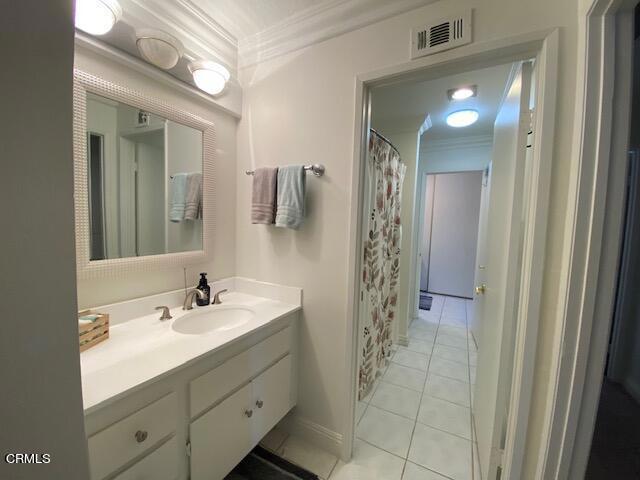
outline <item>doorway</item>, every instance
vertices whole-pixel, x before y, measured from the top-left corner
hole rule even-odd
[[[358,403],[355,418],[355,439],[403,459],[405,470],[457,479],[494,478],[501,466],[496,453],[504,449],[510,406],[511,379],[515,361],[519,287],[523,260],[522,227],[527,223],[523,185],[531,179],[532,155],[526,155],[531,126],[533,64],[529,61],[516,61],[466,71],[429,80],[411,80],[371,89],[371,127],[368,162],[384,162],[385,178],[393,178],[393,184],[372,175],[364,176],[364,197],[381,200],[362,204],[364,274],[360,290]],[[370,253],[388,238],[387,223],[375,222],[395,194],[402,199],[393,217],[402,228],[401,243],[391,242],[384,255]],[[426,291],[432,300],[428,309],[418,309],[419,269],[409,267],[417,254],[426,265]],[[483,122],[467,130],[446,123],[452,114],[471,110]],[[471,86],[476,93],[461,103],[447,95],[448,90]],[[388,288],[396,279],[375,273],[391,271],[382,262],[400,266],[398,288]],[[477,153],[480,136],[490,146],[481,162],[469,160]],[[487,346],[479,351],[468,321],[471,317],[477,325],[477,335]],[[433,144],[447,150],[447,155],[434,155]],[[428,255],[417,253],[424,242],[428,243]],[[481,215],[483,195],[486,214]],[[381,262],[378,269],[371,258]]]
[[[591,480],[610,478],[629,479],[640,478],[640,312],[636,298],[640,280],[639,256],[640,250],[640,131],[640,9],[636,5],[635,10],[633,50],[632,96],[626,170],[626,182],[622,234],[614,300],[611,315],[611,328],[607,333],[608,339],[601,390],[585,478]]]

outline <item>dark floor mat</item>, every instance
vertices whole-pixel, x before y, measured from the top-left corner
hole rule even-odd
[[[617,480],[636,479],[640,478],[640,405],[619,385],[605,379],[603,384],[588,466],[584,479],[589,480],[606,480],[613,479]]]
[[[424,292],[420,291],[420,297],[419,308],[422,310],[430,310],[432,305],[433,297],[428,295]]]
[[[225,480],[319,480],[316,475],[283,459],[263,448],[258,446],[237,465],[225,478]]]

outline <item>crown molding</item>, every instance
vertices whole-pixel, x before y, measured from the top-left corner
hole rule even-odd
[[[471,149],[491,146],[493,143],[493,135],[475,135],[473,136],[466,136],[457,138],[437,139],[432,140],[428,139],[420,143],[420,152],[435,152],[453,149]]]
[[[144,27],[161,29],[176,36],[183,43],[186,57],[190,59],[205,59],[217,61],[225,66],[233,75],[237,77],[238,57],[238,43],[236,38],[202,10],[189,0],[120,0],[123,10],[123,21],[132,26],[139,28]]]
[[[340,35],[358,29],[385,19],[432,3],[437,0],[396,0],[392,2],[385,0],[332,0],[304,10],[271,27],[248,38],[239,40],[238,45],[238,68],[244,68]]]

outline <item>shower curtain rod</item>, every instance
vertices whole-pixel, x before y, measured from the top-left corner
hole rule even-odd
[[[371,133],[372,132],[386,142],[400,155],[400,153],[399,151],[391,141],[381,134],[374,129],[372,128],[370,128]]]

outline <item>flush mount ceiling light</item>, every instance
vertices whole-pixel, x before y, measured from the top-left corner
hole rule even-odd
[[[461,127],[465,127],[471,125],[477,121],[479,116],[478,112],[475,110],[458,110],[460,111],[453,112],[448,115],[446,119],[446,122],[449,126],[458,128]]]
[[[224,88],[230,77],[229,71],[223,66],[216,62],[205,60],[198,60],[189,64],[189,71],[192,73],[194,81],[197,87],[209,94],[214,95],[219,94]]]
[[[76,5],[75,24],[76,28],[93,35],[103,35],[110,31],[122,15],[122,9],[117,0],[77,0]]]
[[[173,68],[178,62],[182,54],[183,48],[181,43],[178,39],[163,31],[154,29],[138,29],[136,32],[136,45],[142,57],[150,63],[165,70]]]
[[[471,85],[473,86],[468,86],[451,89],[447,90],[447,95],[450,101],[453,100],[462,100],[477,96],[477,85]]]

